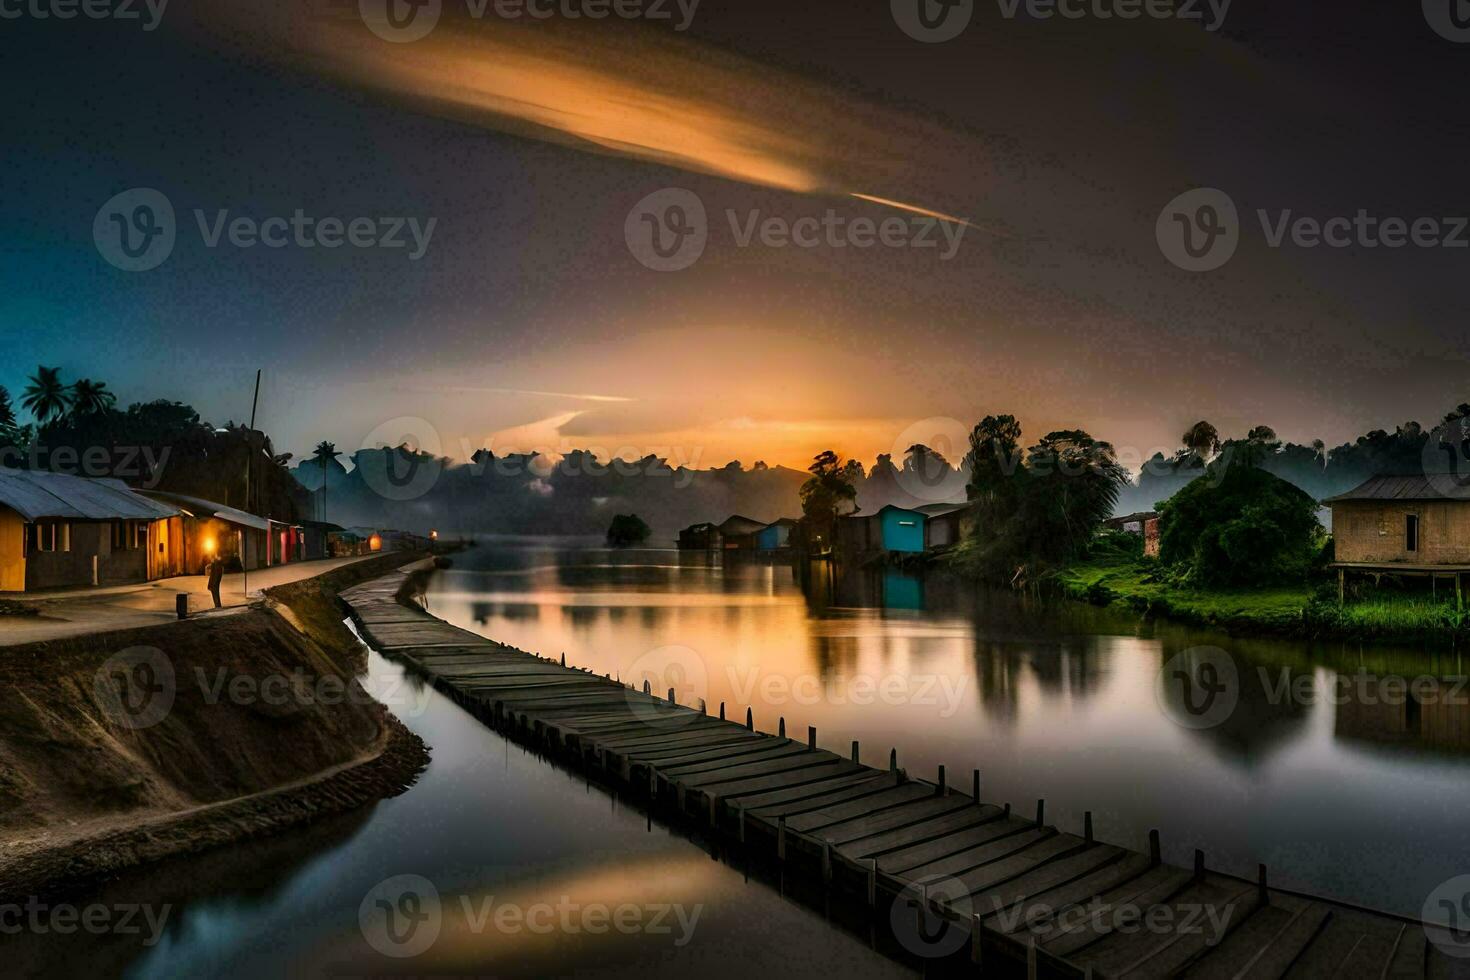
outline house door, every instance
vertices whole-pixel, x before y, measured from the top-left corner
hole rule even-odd
[[[1414,553],[1418,551],[1419,535],[1419,516],[1410,514],[1406,516],[1405,544],[1407,552]]]

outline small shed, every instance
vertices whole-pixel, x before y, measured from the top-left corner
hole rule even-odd
[[[904,508],[891,504],[870,515],[854,515],[839,517],[835,529],[837,548],[852,555],[873,551],[916,553],[925,551],[927,515],[921,510]]]

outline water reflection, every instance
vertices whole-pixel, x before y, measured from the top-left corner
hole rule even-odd
[[[925,776],[944,763],[951,774],[981,769],[987,799],[1027,808],[1045,796],[1048,815],[1065,829],[1077,829],[1089,809],[1103,838],[1139,846],[1153,827],[1162,832],[1166,857],[1187,865],[1196,846],[1205,849],[1211,865],[1247,875],[1266,862],[1276,883],[1412,915],[1447,874],[1470,871],[1470,858],[1446,859],[1443,841],[1459,839],[1458,813],[1470,806],[1470,696],[1387,704],[1354,688],[1344,697],[1328,696],[1342,675],[1449,677],[1462,672],[1454,655],[1234,639],[1078,604],[1061,604],[893,569],[846,569],[663,551],[582,550],[544,542],[476,549],[435,579],[428,598],[433,612],[504,642],[628,679],[645,653],[668,646],[688,648],[701,660],[700,689],[677,690],[685,704],[702,697],[739,718],[748,706],[764,729],[817,727],[821,744],[842,752],[857,739],[865,761],[880,761],[896,746],[902,765]],[[1197,648],[1218,648],[1237,670],[1236,704],[1219,724],[1195,729],[1175,722],[1180,707],[1157,679],[1172,657]]]

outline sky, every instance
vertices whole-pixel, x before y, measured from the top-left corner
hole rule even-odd
[[[824,447],[867,460],[921,442],[950,450],[982,415],[1015,413],[1030,437],[1077,426],[1116,444],[1126,464],[1175,447],[1188,424],[1205,417],[1230,436],[1265,422],[1290,440],[1339,442],[1413,418],[1428,423],[1467,399],[1465,287],[1470,247],[1328,247],[1269,236],[1281,218],[1433,218],[1448,239],[1470,204],[1461,173],[1470,135],[1461,101],[1470,45],[1436,32],[1429,4],[1234,1],[1220,24],[1171,18],[1101,18],[1118,0],[1089,0],[1078,18],[1030,16],[1027,3],[973,0],[968,26],[952,40],[927,44],[904,31],[904,3],[729,0],[658,4],[671,18],[509,18],[449,0],[425,37],[394,40],[380,2],[175,1],[152,28],[137,20],[23,16],[0,20],[8,101],[0,166],[0,383],[17,395],[38,362],[108,382],[123,403],[161,397],[188,401],[215,423],[249,418],[255,370],[264,372],[258,420],[282,450],[304,455],[322,438],[348,450],[406,439],[443,454],[582,447],[709,468],[736,459],[799,466]],[[1238,212],[1234,255],[1208,272],[1177,267],[1159,241],[1173,199],[1198,187],[1222,190]],[[156,190],[174,211],[174,241],[157,267],[130,272],[110,222],[132,220],[138,187]],[[285,228],[298,210],[313,223],[362,219],[362,246],[287,236],[279,249],[252,240],[247,229]],[[651,252],[652,228],[703,251]],[[780,229],[809,231],[797,246]]]

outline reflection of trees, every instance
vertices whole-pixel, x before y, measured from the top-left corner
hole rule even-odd
[[[1243,768],[1253,767],[1288,742],[1301,736],[1312,707],[1299,701],[1290,694],[1311,680],[1309,671],[1275,661],[1268,662],[1248,656],[1237,647],[1224,650],[1235,664],[1237,703],[1225,721],[1211,727],[1181,729],[1199,740],[1220,758]],[[1179,684],[1165,684],[1157,687],[1169,701],[1174,717],[1187,717],[1189,713],[1184,706],[1184,687]],[[1160,670],[1173,657],[1191,648],[1185,637],[1164,637],[1159,649]]]

